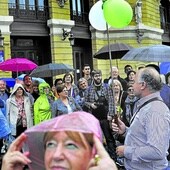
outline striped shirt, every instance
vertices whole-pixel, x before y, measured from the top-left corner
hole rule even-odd
[[[168,162],[166,157],[168,152],[167,151],[169,147],[170,129],[170,112],[166,105],[161,101],[153,101],[142,107],[136,115],[132,123],[127,132],[125,142],[125,149],[124,153],[125,159],[125,168],[128,170],[164,170],[168,166]],[[152,98],[157,97],[161,100],[159,92],[156,92],[140,99],[137,103],[137,107],[139,107],[148,100]]]

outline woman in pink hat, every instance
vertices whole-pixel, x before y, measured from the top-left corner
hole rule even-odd
[[[16,140],[10,147],[6,155],[4,156],[3,161],[2,170],[12,170],[15,168],[19,168],[16,170],[22,170],[24,165],[28,165],[30,170],[98,170],[102,169],[113,170],[117,170],[116,166],[105,150],[101,142],[102,135],[99,123],[97,119],[92,115],[88,113],[80,111],[82,112],[74,112],[70,114],[63,115],[42,123],[29,129]],[[20,152],[22,145],[23,147],[23,153]]]

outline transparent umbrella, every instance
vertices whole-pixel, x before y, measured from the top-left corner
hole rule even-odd
[[[151,45],[153,46],[149,46],[137,48],[132,49],[124,55],[121,59],[123,60],[136,61],[153,62],[169,62],[170,60],[170,47],[165,45]]]

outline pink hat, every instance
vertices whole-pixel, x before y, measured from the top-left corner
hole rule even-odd
[[[27,140],[24,145],[23,150],[24,151],[28,151],[30,152],[30,156],[29,156],[32,162],[29,166],[30,170],[45,170],[44,163],[44,146],[43,141],[44,135],[46,132],[63,131],[72,131],[86,133],[90,133],[96,135],[102,142],[102,132],[101,130],[99,121],[91,114],[86,112],[80,111],[78,112],[74,112],[70,114],[68,114],[62,115],[47,121],[43,122],[38,125],[32,127],[25,131],[25,133],[28,137]]]

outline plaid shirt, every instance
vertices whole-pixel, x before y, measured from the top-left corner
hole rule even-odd
[[[113,93],[111,88],[106,84],[102,83],[101,88],[100,86],[101,95],[104,96],[108,104],[109,109],[108,107],[109,112],[108,110],[108,115],[114,115],[114,106]],[[91,112],[91,104],[97,101],[95,101],[96,87],[94,85],[90,85],[92,86],[89,86],[87,90],[85,92],[85,104],[90,110]]]

